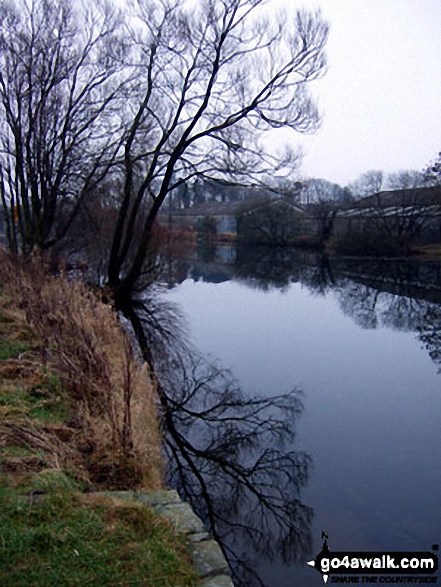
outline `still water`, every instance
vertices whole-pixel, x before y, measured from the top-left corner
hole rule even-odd
[[[179,265],[169,283],[165,299],[177,304],[186,319],[189,336],[194,346],[229,370],[244,393],[269,399],[295,389],[303,407],[295,422],[295,439],[287,446],[309,459],[307,479],[299,484],[297,497],[311,514],[306,522],[311,539],[296,558],[273,551],[269,557],[245,535],[224,535],[225,543],[252,566],[257,576],[243,583],[280,587],[297,585],[312,586],[324,584],[319,574],[304,563],[320,551],[322,530],[328,534],[330,549],[336,551],[425,551],[441,541],[441,310],[441,266],[437,263],[326,260],[313,255],[258,250],[238,252],[232,249],[221,249]],[[267,524],[265,532],[274,532],[274,522]],[[222,486],[211,490],[221,495]],[[285,541],[280,550],[291,548]]]

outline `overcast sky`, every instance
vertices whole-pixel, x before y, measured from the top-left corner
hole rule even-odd
[[[313,83],[311,88],[323,113],[322,128],[313,136],[304,137],[293,136],[293,141],[303,145],[305,154],[301,175],[324,178],[344,186],[367,170],[376,169],[392,172],[404,169],[423,169],[441,150],[441,0],[271,0],[276,3],[291,6],[320,7],[331,28],[327,51],[329,70],[323,79]]]

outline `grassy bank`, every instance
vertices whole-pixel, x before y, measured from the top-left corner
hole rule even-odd
[[[184,545],[167,522],[144,506],[126,503],[82,493],[62,471],[43,471],[34,476],[28,486],[34,489],[24,494],[4,483],[0,488],[0,520],[2,544],[0,548],[0,585],[31,587],[90,586],[102,587],[113,586],[142,586],[163,587],[196,585],[195,575],[188,561]]]
[[[1,585],[76,585],[193,585],[195,581],[184,547],[169,524],[144,507],[91,496],[90,491],[106,489],[157,489],[162,487],[161,440],[156,411],[155,390],[146,366],[137,361],[116,313],[81,282],[61,276],[48,276],[40,262],[18,264],[0,252],[0,580]]]

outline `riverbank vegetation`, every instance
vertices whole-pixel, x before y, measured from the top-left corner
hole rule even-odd
[[[60,471],[52,469],[38,473],[27,486],[29,492],[24,496],[3,482],[0,486],[0,519],[2,542],[0,554],[0,582],[5,585],[27,587],[46,587],[95,585],[102,587],[121,585],[140,585],[160,587],[176,586],[176,587],[196,585],[195,574],[188,560],[183,542],[176,534],[168,522],[155,514],[145,506],[132,504],[80,492],[72,480]]]
[[[18,263],[2,253],[0,275],[2,285],[2,329],[10,337],[18,336],[18,343],[6,342],[6,354],[1,368],[4,381],[12,377],[12,387],[6,386],[3,415],[8,424],[3,424],[3,434],[13,442],[15,437],[21,436],[31,449],[42,449],[41,466],[62,466],[71,468],[76,478],[87,486],[113,488],[160,487],[162,479],[160,437],[156,415],[155,392],[146,367],[137,362],[127,335],[123,330],[117,315],[109,305],[103,304],[99,296],[79,281],[63,276],[49,276],[38,260]],[[29,413],[40,415],[36,422],[27,423]],[[20,383],[21,401],[17,400],[17,379]],[[8,348],[12,349],[8,358]]]
[[[40,258],[19,262],[0,250],[0,485],[1,517],[0,582],[9,585],[108,585],[136,583],[142,585],[190,585],[195,578],[182,544],[168,523],[145,508],[93,496],[90,492],[99,489],[159,489],[163,483],[162,451],[154,384],[147,367],[138,360],[115,311],[101,301],[99,293],[78,280],[64,275],[48,275]]]

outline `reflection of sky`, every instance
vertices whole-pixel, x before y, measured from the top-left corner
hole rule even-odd
[[[299,447],[312,453],[315,470],[304,501],[314,507],[317,517],[317,537],[323,528],[330,534],[332,548],[380,550],[385,548],[423,550],[438,541],[441,524],[441,444],[440,440],[441,388],[437,368],[412,332],[402,332],[385,328],[363,329],[341,311],[336,291],[327,297],[314,296],[299,284],[292,285],[284,294],[278,291],[264,293],[234,282],[212,284],[187,280],[168,295],[180,304],[188,318],[194,342],[201,350],[219,358],[224,366],[230,368],[245,390],[268,394],[279,393],[299,385],[304,391],[305,412],[299,422]]]

